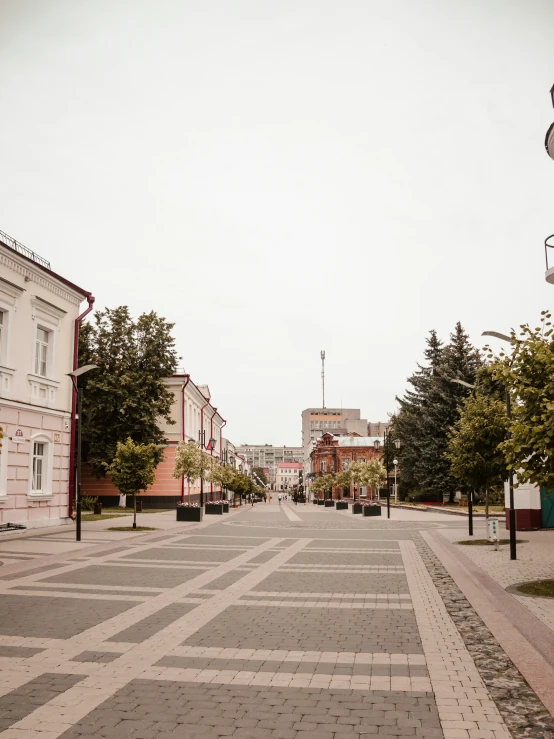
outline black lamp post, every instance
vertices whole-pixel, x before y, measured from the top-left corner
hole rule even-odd
[[[97,368],[97,365],[90,364],[79,368],[67,374],[71,379],[75,391],[77,396],[77,438],[76,475],[75,497],[76,505],[76,541],[81,541],[81,513],[82,509],[81,488],[82,445],[81,441],[82,437],[82,410],[83,388],[78,386],[78,377],[93,369]]]
[[[510,560],[517,560],[516,533],[516,522],[513,477],[513,471],[510,467],[508,480],[509,488],[509,528],[510,550]],[[491,331],[486,331],[481,334],[484,336],[492,336],[509,343],[513,343],[512,338],[502,333]],[[506,401],[506,411],[509,426],[511,418],[511,401],[508,387],[506,387],[505,395]],[[554,106],[554,85],[551,91]]]
[[[386,428],[384,431],[385,459],[385,463],[387,479],[387,518],[390,519],[390,490],[389,467],[389,455],[390,437],[390,433]]]

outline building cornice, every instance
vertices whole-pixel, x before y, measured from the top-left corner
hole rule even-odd
[[[27,282],[32,282],[44,288],[53,294],[66,301],[78,307],[83,300],[84,295],[59,282],[53,277],[50,278],[39,266],[35,266],[32,261],[24,258],[14,251],[0,243],[0,265],[25,278]]]

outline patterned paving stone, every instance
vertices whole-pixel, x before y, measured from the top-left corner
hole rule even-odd
[[[385,565],[397,566],[402,564],[401,555],[400,551],[394,554],[370,553],[360,553],[316,552],[301,552],[291,559],[289,564],[307,564],[320,565],[324,563],[327,565],[342,565],[347,567],[359,565],[377,565],[381,566]]]
[[[151,567],[114,566],[106,567],[99,565],[93,565],[44,579],[45,582],[52,582],[78,584],[119,585],[123,588],[130,585],[137,586],[172,588],[194,578],[205,570],[201,569],[155,568]]]
[[[204,737],[208,739],[230,735],[236,739],[354,739],[362,735],[442,737],[435,703],[431,694],[406,692],[305,689],[199,685],[191,683],[166,683],[162,681],[134,680],[75,726],[62,734],[62,739],[77,739],[81,737],[136,737],[142,739],[169,739],[173,737]]]
[[[28,658],[43,651],[43,648],[16,646],[0,645],[0,657],[24,658]]]
[[[215,622],[208,623],[185,641],[185,645],[267,649],[306,650],[354,652],[370,652],[421,653],[421,648],[415,618],[412,613],[401,611],[371,611],[371,618],[365,610],[341,610],[281,608],[250,606],[246,608],[231,606],[222,613]]]
[[[366,592],[377,593],[398,593],[408,594],[409,590],[406,578],[404,574],[354,573],[305,572],[279,571],[268,576],[257,588],[264,591],[325,592],[360,593]]]
[[[118,653],[111,652],[91,651],[85,651],[73,657],[73,661],[107,663],[112,661],[118,657]]]
[[[134,605],[130,602],[92,600],[85,604],[82,599],[60,598],[43,596],[37,597],[4,593],[0,598],[0,634],[5,635],[58,638],[63,639],[68,638],[123,612]]]
[[[58,589],[51,586],[42,585],[27,585],[17,586],[10,587],[11,592],[19,590],[45,592],[50,592],[55,589],[57,592],[72,593],[89,594],[100,595],[111,594],[114,592],[105,589],[95,588],[84,588],[60,586]],[[139,589],[131,590],[126,590],[122,588],[117,590],[117,595],[125,595],[143,597],[147,597],[155,595],[157,591],[143,591]]]
[[[3,731],[22,719],[38,707],[45,704],[60,694],[66,691],[81,680],[83,676],[68,674],[59,674],[45,673],[31,680],[20,687],[0,697],[0,731]]]
[[[190,611],[195,608],[195,604],[175,603],[167,606],[130,627],[119,632],[106,641],[141,643],[151,636],[175,621]]]
[[[143,551],[127,554],[121,558],[124,560],[135,559],[148,560],[146,559],[188,562],[186,561],[205,562],[217,562],[228,561],[243,553],[246,549],[218,549],[214,550],[206,549],[187,549],[175,547],[157,547]]]

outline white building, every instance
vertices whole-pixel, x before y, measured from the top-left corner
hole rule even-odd
[[[302,464],[295,462],[281,462],[277,464],[275,486],[275,490],[279,492],[284,491],[291,491],[299,485],[300,475],[302,468]]]
[[[91,294],[52,271],[49,263],[4,233],[0,232],[0,424],[3,428],[4,438],[0,456],[0,522],[23,523],[28,526],[56,525],[70,520],[73,513],[74,475],[69,472],[73,470],[74,396],[71,381],[67,374],[77,367],[77,347],[79,320],[92,309],[94,299]],[[80,304],[86,299],[89,307],[80,315]]]

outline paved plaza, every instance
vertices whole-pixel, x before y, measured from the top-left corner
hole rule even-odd
[[[548,606],[532,604],[505,589],[539,563],[526,552],[511,571],[505,546],[498,552],[473,549],[468,553],[454,543],[466,536],[466,522],[455,516],[394,510],[390,521],[307,505],[274,502],[207,517],[202,524],[176,524],[174,513],[142,514],[141,523],[159,529],[142,535],[108,531],[114,521],[84,523],[83,542],[76,544],[73,529],[33,530],[0,540],[0,739],[75,739],[87,737],[162,739],[180,737],[256,739],[352,739],[365,735],[456,739],[553,738],[554,626]]]

